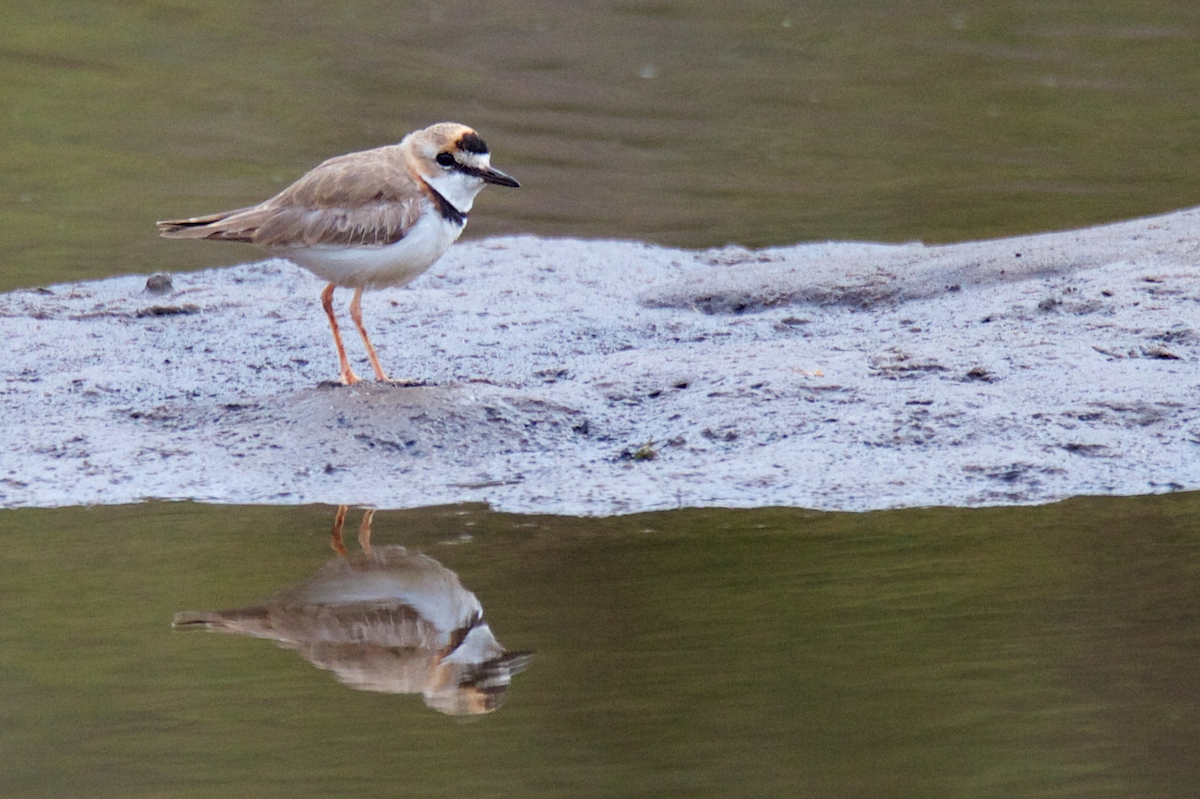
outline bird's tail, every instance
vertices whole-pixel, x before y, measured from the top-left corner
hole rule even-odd
[[[206,239],[252,243],[259,224],[258,214],[253,213],[258,207],[250,207],[208,215],[178,220],[165,220],[156,222],[160,235],[166,238]]]
[[[242,628],[265,620],[269,613],[263,608],[248,608],[216,612],[206,611],[187,611],[176,613],[172,621],[172,628],[201,628],[215,630],[238,632],[246,632]]]

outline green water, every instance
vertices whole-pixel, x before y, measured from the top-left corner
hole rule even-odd
[[[781,510],[685,511],[598,520],[507,516],[467,507],[377,514],[374,541],[420,549],[453,571],[479,598],[496,636],[509,648],[538,650],[529,670],[515,677],[501,709],[468,724],[432,711],[417,697],[357,692],[270,641],[171,630],[174,612],[248,605],[310,576],[328,559],[332,508],[241,508],[158,503],[134,507],[8,511],[0,515],[0,591],[0,793],[7,797],[395,796],[964,797],[1191,797],[1200,778],[1200,692],[1199,495],[1185,494],[1153,498],[1077,500],[1045,508],[915,511],[852,515]]]
[[[173,613],[251,604],[311,576],[329,557],[330,508],[222,508],[181,504],[0,512],[0,796],[451,796],[1192,797],[1200,777],[1197,497],[1076,500],[1047,508],[833,515],[788,511],[689,511],[601,520],[498,516],[476,508],[380,513],[375,541],[420,548],[457,573],[507,647],[539,652],[495,714],[467,724],[427,709],[418,697],[358,693],[271,641],[171,631]],[[516,2],[110,2],[5,3],[0,53],[0,290],[118,274],[194,269],[256,258],[249,248],[159,241],[153,220],[241,206],[267,197],[328,155],[394,141],[414,127],[449,118],[477,126],[523,189],[482,194],[467,236],[524,233],[633,239],[690,247],[837,239],[949,241],[1070,227],[1171,210],[1200,203],[1200,7],[1184,0],[998,1],[980,7],[944,0],[548,3]]]
[[[250,248],[158,241],[152,221],[237,207],[264,199],[331,154],[381,145],[435,120],[455,119],[477,126],[491,143],[497,164],[521,178],[521,191],[483,193],[467,236],[524,233],[633,239],[696,247],[736,242],[752,246],[834,239],[949,241],[1070,227],[1172,210],[1200,203],[1200,7],[1190,0],[998,0],[984,4],[929,0],[708,2],[675,0],[588,3],[346,0],[338,3],[201,0],[122,2],[49,0],[4,4],[0,51],[0,289],[134,272],[177,271],[254,259]]]

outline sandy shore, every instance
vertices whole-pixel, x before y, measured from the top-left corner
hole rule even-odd
[[[392,509],[472,500],[515,512],[607,514],[690,506],[790,506],[853,511],[911,506],[1042,503],[1080,494],[1139,494],[1200,487],[1200,209],[1173,214],[1083,230],[939,247],[830,243],[751,251],[733,247],[695,252],[624,242],[503,238],[460,244],[411,287],[368,294],[363,309],[385,367],[424,386],[330,386],[337,367],[313,276],[281,260],[173,276],[172,290],[150,294],[143,275],[0,294],[0,333],[9,343],[0,370],[0,507],[132,502],[153,497],[241,503],[352,503]],[[370,374],[351,326],[347,341],[360,373]]]

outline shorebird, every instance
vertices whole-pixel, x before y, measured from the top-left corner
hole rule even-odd
[[[332,304],[335,287],[354,288],[349,312],[361,337],[377,380],[388,381],[362,321],[361,302],[363,290],[406,285],[431,266],[461,234],[476,196],[486,183],[518,188],[516,179],[492,167],[487,145],[471,127],[447,121],[408,134],[398,144],[342,155],[325,161],[272,198],[253,206],[199,217],[156,222],[161,235],[167,238],[207,239],[248,243],[306,268],[328,283],[320,296],[332,330],[343,384],[350,385],[361,381],[349,365]]]
[[[514,676],[526,669],[534,653],[506,651],[485,620],[479,599],[462,585],[457,575],[432,558],[394,545],[371,547],[370,540],[371,511],[365,515],[358,535],[364,552],[347,555],[340,535],[346,512],[344,505],[336,515],[332,543],[340,556],[326,563],[314,577],[282,592],[258,606],[213,612],[182,612],[175,615],[172,626],[245,635],[270,640],[295,651],[318,668],[332,671],[340,681],[355,689],[375,692],[421,694],[427,706],[449,715],[471,715],[492,712],[500,706]]]

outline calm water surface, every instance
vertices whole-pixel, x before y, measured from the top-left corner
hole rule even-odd
[[[344,0],[338,3],[193,0],[122,2],[46,0],[6,4],[0,43],[0,289],[122,273],[183,270],[252,259],[254,250],[220,244],[185,246],[157,240],[152,221],[257,203],[330,155],[396,141],[413,128],[448,117],[478,126],[492,145],[497,163],[521,178],[522,191],[484,193],[467,235],[518,233],[637,239],[691,247],[839,239],[947,241],[1064,228],[1200,204],[1200,6],[1191,0],[997,0],[984,4],[944,0],[876,0],[872,2],[761,0],[634,0],[614,2]]]
[[[255,606],[327,569],[332,508],[218,508],[184,504],[0,512],[0,794],[13,797],[452,796],[1192,797],[1200,777],[1197,497],[1071,501],[1037,509],[827,515],[790,511],[691,511],[603,520],[503,516],[465,508],[378,514],[374,542],[424,552],[480,601],[494,637],[511,651],[537,650],[493,713],[465,723],[418,696],[349,688],[354,652],[170,629],[174,613]],[[1200,6],[1184,0],[813,2],[381,2],[47,2],[6,4],[0,44],[0,290],[123,273],[192,269],[255,258],[252,249],[158,241],[153,219],[232,208],[265,198],[329,155],[395,141],[412,128],[445,118],[477,125],[522,190],[482,194],[468,236],[522,233],[637,239],[691,247],[843,239],[948,241],[1084,225],[1200,203]],[[409,647],[404,664],[436,662],[442,649]]]
[[[172,630],[177,611],[247,607],[311,578],[330,561],[331,508],[248,508],[163,504],[111,508],[8,511],[0,515],[0,592],[0,793],[12,797],[392,796],[967,797],[1192,797],[1200,778],[1200,671],[1200,538],[1196,524],[1200,495],[1080,501],[1036,509],[914,511],[852,515],[782,511],[684,511],[600,520],[507,516],[468,507],[377,514],[372,544],[420,550],[477,597],[494,634],[509,650],[537,650],[525,671],[514,675],[498,711],[467,721],[431,709],[419,696],[354,690],[306,656],[266,640]]]

